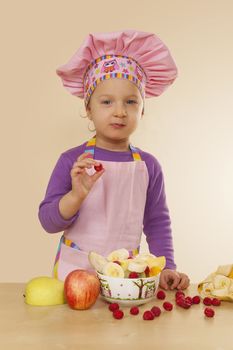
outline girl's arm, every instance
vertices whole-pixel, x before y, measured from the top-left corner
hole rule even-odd
[[[151,253],[157,256],[166,256],[166,269],[176,270],[176,265],[174,261],[174,254],[172,234],[171,227],[171,222],[168,208],[166,203],[166,199],[163,174],[161,167],[155,158],[151,156],[151,157],[147,162],[148,170],[150,179],[147,194],[147,199],[145,208],[144,219],[144,226],[143,230],[146,236],[146,239]]]
[[[68,199],[66,205],[69,202],[68,195],[72,188],[71,181],[70,173],[72,166],[72,160],[68,158],[65,154],[61,154],[53,171],[50,178],[47,188],[44,200],[40,203],[38,216],[42,226],[45,230],[50,233],[54,233],[59,232],[64,230],[72,224],[77,218],[79,214],[78,209],[73,207],[73,214],[67,219],[63,217],[60,211],[59,204],[61,199],[65,196],[66,199]]]

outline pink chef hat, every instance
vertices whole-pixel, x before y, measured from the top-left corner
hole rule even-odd
[[[163,93],[166,88],[173,83],[177,76],[177,68],[168,48],[155,34],[133,30],[124,30],[124,31],[97,33],[89,34],[81,46],[75,53],[68,62],[57,69],[56,72],[61,78],[64,86],[70,93],[84,99],[86,106],[95,88],[101,81],[111,78],[120,78],[127,79],[137,85],[143,97],[158,96]]]

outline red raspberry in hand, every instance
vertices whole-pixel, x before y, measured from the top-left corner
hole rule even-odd
[[[163,300],[166,298],[166,295],[164,291],[160,290],[159,292],[158,290],[157,297],[158,299]]]
[[[173,309],[173,305],[169,302],[165,302],[164,301],[163,306],[166,311],[171,311]]]
[[[212,301],[212,305],[215,306],[220,306],[221,304],[221,300],[217,299],[218,298],[213,298]]]
[[[204,309],[204,312],[207,317],[213,317],[215,313],[213,309],[212,308],[208,308],[208,307]]]
[[[143,315],[143,319],[146,320],[153,320],[154,318],[154,316],[152,312],[148,310],[149,311],[145,311]]]
[[[139,312],[139,308],[137,307],[131,307],[130,312],[132,315],[137,315]]]
[[[199,304],[200,302],[200,297],[198,296],[194,296],[192,299],[192,303],[195,304]]]
[[[138,278],[139,276],[140,275],[136,272],[130,272],[129,276],[127,277],[130,278]]]
[[[94,168],[98,173],[100,171],[103,170],[103,165],[100,163],[99,165],[95,165]]]
[[[117,303],[111,303],[109,306],[109,310],[112,311],[114,311],[119,309],[119,304]]]
[[[113,317],[117,319],[122,319],[124,315],[123,311],[119,309],[117,311],[116,309],[113,313]]]
[[[160,316],[161,312],[161,309],[159,307],[155,306],[151,308],[151,311],[155,317],[156,317]]]
[[[208,297],[206,297],[203,299],[203,303],[208,306],[212,305],[212,299]]]

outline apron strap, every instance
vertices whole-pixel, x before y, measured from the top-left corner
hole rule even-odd
[[[95,136],[89,140],[86,144],[86,148],[84,152],[85,153],[91,153],[92,158],[94,158],[94,155],[96,143],[96,138]],[[131,151],[132,155],[134,161],[140,161],[141,159],[141,157],[138,151],[138,149],[131,144],[129,144],[129,147]]]
[[[61,237],[60,244],[62,243],[66,245],[67,246],[68,246],[77,250],[81,250],[81,248],[74,242],[69,239],[67,239],[63,234]],[[137,248],[132,250],[128,250],[130,258],[131,257],[136,256],[139,252],[139,247]]]

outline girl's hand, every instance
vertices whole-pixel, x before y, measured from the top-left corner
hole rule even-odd
[[[92,175],[88,175],[87,171],[85,170],[92,167],[95,165],[99,165],[100,163],[91,158],[90,157],[90,153],[83,153],[77,160],[73,165],[73,166],[70,173],[72,181],[72,188],[71,192],[74,197],[74,198],[85,199],[88,194],[96,181],[101,177],[105,170],[104,169],[100,171],[96,172]]]
[[[189,286],[190,282],[190,281],[187,275],[183,273],[180,273],[174,270],[169,269],[165,269],[161,272],[160,279],[160,287],[161,287],[167,290],[167,289],[171,289],[172,290],[176,288],[179,289],[185,289]]]

